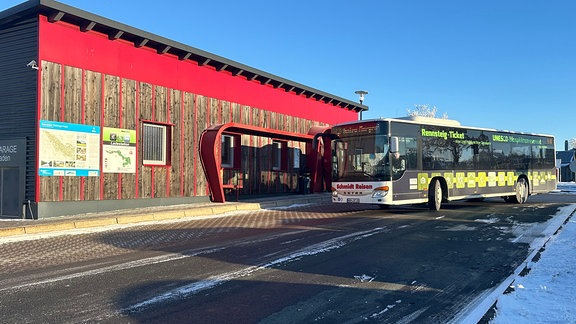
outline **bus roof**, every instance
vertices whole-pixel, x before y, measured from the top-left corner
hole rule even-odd
[[[382,117],[373,119],[355,121],[338,124],[333,126],[351,125],[366,122],[386,121],[395,122],[407,123],[414,124],[420,124],[436,126],[440,126],[462,128],[474,130],[478,130],[498,132],[518,134],[527,135],[537,136],[554,137],[553,135],[547,134],[524,132],[519,131],[501,130],[497,129],[489,128],[466,126],[461,125],[460,121],[448,119],[427,117],[417,116],[405,116],[407,117],[386,118]]]

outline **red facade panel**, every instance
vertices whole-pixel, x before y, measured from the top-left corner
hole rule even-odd
[[[161,55],[149,48],[137,48],[133,44],[120,40],[111,40],[105,35],[90,31],[82,32],[79,27],[61,22],[50,23],[45,16],[40,16],[39,49],[39,62],[45,60],[108,74],[199,94],[255,107],[271,111],[326,123],[333,124],[357,119],[358,113],[301,96],[255,82],[248,81],[244,78],[216,71],[211,68],[198,66],[193,61],[183,61],[171,55]]]

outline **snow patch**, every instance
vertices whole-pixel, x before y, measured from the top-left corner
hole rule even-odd
[[[361,282],[371,282],[376,278],[363,274],[362,275],[356,276],[354,276],[355,279],[360,281]]]

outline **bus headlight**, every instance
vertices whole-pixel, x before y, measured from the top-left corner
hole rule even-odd
[[[372,198],[381,198],[385,197],[388,193],[389,191],[389,187],[387,186],[381,186],[383,187],[378,187],[373,190],[372,194]]]

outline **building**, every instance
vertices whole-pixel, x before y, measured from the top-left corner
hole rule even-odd
[[[556,152],[556,158],[560,163],[559,175],[560,177],[559,182],[571,182],[576,181],[574,168],[576,168],[576,148],[569,149],[568,141],[565,141],[565,150]]]
[[[34,218],[141,207],[178,204],[212,200],[223,201],[238,194],[245,195],[299,192],[304,172],[311,172],[313,190],[321,190],[321,146],[311,145],[314,135],[333,124],[356,119],[367,107],[204,51],[50,0],[30,0],[0,13],[0,192],[0,217]]]

